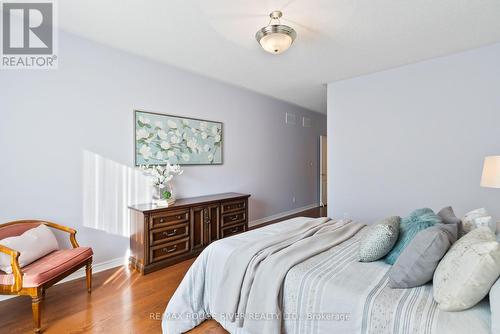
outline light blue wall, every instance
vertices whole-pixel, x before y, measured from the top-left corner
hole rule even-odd
[[[339,82],[328,84],[329,193],[328,215],[340,216],[347,215],[368,222],[394,214],[404,215],[413,209],[426,206],[438,210],[443,206],[451,204],[459,216],[476,207],[485,207],[500,221],[500,189],[486,189],[479,186],[483,160],[486,155],[500,155],[500,43],[492,46]]]
[[[59,69],[52,71],[1,71],[0,76],[0,141],[2,149],[0,169],[0,222],[24,218],[44,218],[78,228],[81,244],[93,246],[96,253],[96,263],[123,256],[128,246],[128,239],[82,226],[83,206],[83,154],[85,150],[126,166],[133,166],[133,108],[224,122],[224,164],[220,166],[187,167],[175,186],[179,197],[192,196],[232,191],[250,193],[250,221],[318,202],[318,136],[326,133],[326,117],[280,101],[171,67],[131,55],[64,33],[59,34]],[[286,126],[284,122],[286,111],[295,113],[299,122],[302,115],[312,118],[312,127]],[[122,222],[109,222],[113,227]]]

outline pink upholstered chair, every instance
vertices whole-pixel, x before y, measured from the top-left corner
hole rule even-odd
[[[87,247],[79,247],[75,237],[76,232],[74,229],[56,224],[51,222],[36,220],[24,220],[11,222],[4,224],[0,224],[0,252],[11,255],[12,274],[8,274],[0,270],[0,294],[9,295],[24,295],[32,297],[32,308],[34,323],[34,332],[37,333],[41,332],[41,309],[40,304],[45,294],[45,290],[59,281],[82,267],[86,266],[86,277],[87,289],[89,293],[91,292],[92,276],[92,259],[93,253],[91,248]],[[49,227],[69,233],[72,249],[62,249],[53,252],[22,268],[19,267],[18,259],[21,254],[17,251],[1,245],[1,240],[8,237],[17,236],[32,228],[38,227],[41,223]]]

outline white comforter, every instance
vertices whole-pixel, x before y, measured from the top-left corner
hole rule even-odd
[[[432,285],[411,289],[390,289],[387,285],[387,273],[390,266],[382,262],[364,263],[357,262],[357,254],[359,239],[359,233],[352,238],[293,267],[286,276],[283,287],[283,312],[285,319],[282,327],[286,333],[436,333],[470,333],[481,334],[490,332],[490,314],[488,302],[484,301],[471,309],[461,312],[444,312],[439,310],[432,298]],[[212,317],[231,333],[247,333],[226,319],[223,315],[214,313],[217,292],[225,287],[220,285],[225,262],[233,251],[243,243],[256,241],[263,237],[291,230],[311,219],[309,218],[296,218],[287,221],[214,242],[202,252],[189,270],[167,306],[162,323],[163,333],[170,334],[188,331],[202,322],[208,317]]]

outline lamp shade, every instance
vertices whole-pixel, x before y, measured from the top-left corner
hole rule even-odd
[[[489,156],[485,158],[483,168],[482,176],[480,186],[485,187],[500,188],[500,156]]]

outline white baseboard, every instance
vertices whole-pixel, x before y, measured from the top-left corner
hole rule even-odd
[[[96,273],[117,267],[122,266],[126,263],[124,258],[116,258],[114,259],[95,264],[92,265],[92,273]],[[85,277],[85,270],[86,269],[82,268],[77,271],[66,277],[57,283],[56,285],[59,284],[77,279]],[[5,296],[0,296],[0,301],[2,301],[19,296],[13,295],[7,295]]]
[[[273,220],[282,218],[291,215],[299,213],[319,206],[319,203],[313,203],[313,204],[283,212],[266,217],[259,219],[251,221],[248,224],[249,227],[252,227],[266,223]]]

